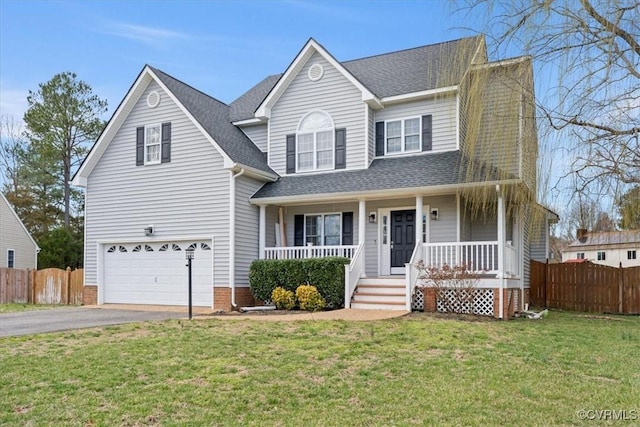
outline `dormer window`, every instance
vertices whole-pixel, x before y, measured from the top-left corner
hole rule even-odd
[[[322,111],[314,111],[305,115],[299,122],[296,134],[296,171],[301,172],[332,169],[334,168],[335,136],[335,130],[333,121],[330,115]]]

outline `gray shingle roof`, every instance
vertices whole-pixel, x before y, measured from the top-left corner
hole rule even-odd
[[[602,232],[589,232],[583,239],[575,240],[568,246],[573,249],[591,246],[598,246],[613,245],[615,246],[633,244],[640,245],[640,230],[628,230],[624,231]]]
[[[450,152],[432,153],[407,157],[385,158],[375,159],[368,169],[336,172],[314,175],[296,175],[280,177],[277,181],[265,184],[251,199],[256,200],[266,198],[334,193],[352,193],[381,190],[417,188],[422,187],[458,184],[465,182],[491,181],[492,177],[498,179],[505,177],[494,170],[487,174],[484,169],[478,172],[478,179],[468,179],[466,167],[469,163],[458,150]]]
[[[228,156],[235,162],[275,175],[274,171],[268,166],[265,156],[249,139],[243,132],[231,123],[229,117],[230,107],[212,97],[207,95],[155,68],[149,67],[190,113]]]
[[[341,63],[350,73],[379,98],[421,91],[458,84],[471,62],[473,55],[482,41],[481,35],[467,38],[379,55],[348,61]],[[281,75],[275,75],[266,78],[236,100],[231,103],[231,121],[238,121],[253,118],[257,108],[276,84]]]

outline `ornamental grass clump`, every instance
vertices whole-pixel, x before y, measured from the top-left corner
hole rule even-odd
[[[294,293],[281,287],[276,287],[272,292],[271,296],[271,300],[276,307],[281,310],[290,310],[294,308],[296,304],[296,299]]]
[[[299,303],[300,309],[308,311],[320,311],[326,307],[326,302],[320,294],[315,286],[309,285],[300,285],[296,290],[296,296]]]

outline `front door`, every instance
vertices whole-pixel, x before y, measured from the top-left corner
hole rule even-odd
[[[405,264],[410,261],[415,245],[415,210],[404,210],[400,211],[391,211],[391,243],[390,247],[391,261],[391,274],[404,274],[405,270]]]

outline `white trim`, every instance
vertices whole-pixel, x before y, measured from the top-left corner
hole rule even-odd
[[[259,205],[259,255],[259,259],[264,259],[265,255],[266,241],[266,205]]]
[[[460,194],[456,192],[456,221],[457,225],[456,226],[457,230],[456,235],[456,241],[459,242],[461,241],[461,211],[460,213],[461,207],[461,203]]]
[[[336,130],[335,123],[331,115],[327,112],[317,108],[306,113],[299,119],[296,129],[295,137],[296,151],[295,149],[296,160],[295,158],[296,173],[301,173],[325,171],[335,169],[335,134]],[[325,133],[329,132],[331,136],[331,149],[322,151],[331,151],[332,160],[330,165],[320,168],[319,168],[317,163],[318,159],[318,147],[317,138],[319,133]],[[301,131],[300,128],[301,124],[309,117],[314,114],[324,115],[331,122],[331,127],[324,127],[311,130]],[[313,139],[313,144],[312,151],[307,151],[302,153],[299,147],[299,137],[302,135],[312,135]],[[306,154],[313,153],[313,165],[311,169],[300,170],[299,154]]]
[[[248,119],[232,122],[233,125],[238,127],[243,126],[247,126],[263,124],[265,123],[265,120],[262,120],[258,118],[252,118]]]
[[[413,154],[422,152],[422,116],[409,116],[395,119],[389,119],[384,121],[384,157],[391,157],[404,154]],[[406,121],[414,120],[417,119],[419,124],[418,127],[418,149],[406,150],[405,146],[406,142],[405,125]],[[400,122],[400,135],[401,151],[388,152],[388,123],[392,122]]]
[[[147,96],[146,101],[147,106],[151,109],[155,108],[160,104],[161,100],[161,96],[159,92],[155,90],[150,92]],[[152,96],[156,96],[156,101],[154,104],[152,101]]]
[[[391,255],[390,251],[391,235],[391,212],[395,211],[412,210],[417,211],[415,203],[413,206],[399,206],[379,208],[377,212],[378,224],[377,236],[378,270],[378,276],[386,276],[405,273],[405,267],[396,267],[396,274],[391,266]],[[418,219],[416,211],[415,227],[420,229],[420,239],[415,243],[422,242],[422,227],[423,223],[422,218]],[[387,244],[383,244],[383,217],[387,216]],[[430,242],[430,216],[427,214],[426,231],[426,239]],[[430,205],[422,205],[423,214],[430,211]]]
[[[458,92],[459,88],[458,84],[453,86],[450,86],[433,89],[422,91],[403,94],[386,97],[380,99],[381,104],[384,106],[418,100],[435,96],[436,95],[444,94],[454,92]]]
[[[287,69],[256,110],[255,117],[261,119],[266,119],[270,118],[272,108],[289,86],[297,75],[312,56],[316,53],[322,56],[325,60],[353,84],[361,93],[363,102],[378,108],[382,106],[380,100],[360,82],[341,64],[326,50],[312,38],[311,38],[294,59]]]
[[[0,191],[0,196],[8,208],[9,210],[14,216],[28,237],[35,247],[36,251],[36,262],[37,260],[37,254],[40,250],[39,246],[37,244],[15,211],[4,195]],[[36,264],[37,266],[37,261]]]
[[[531,56],[521,56],[507,59],[494,61],[481,64],[471,64],[470,68],[471,70],[486,69],[494,68],[523,63],[531,61]]]
[[[460,150],[460,116],[461,118],[460,111],[460,96],[459,92],[456,92],[456,150]],[[433,134],[433,129],[432,132]]]
[[[319,63],[314,63],[309,67],[308,72],[308,78],[313,82],[315,82],[321,80],[324,75],[324,67]],[[317,76],[313,76],[314,72],[313,70],[319,70]]]
[[[145,166],[159,164],[161,163],[162,153],[162,123],[153,123],[155,124],[144,125],[144,136],[143,143],[144,149],[143,158],[144,162],[143,163]],[[159,139],[157,143],[151,144],[147,144],[147,130],[154,128],[158,128]],[[147,149],[150,145],[154,146],[158,145],[158,159],[153,161],[147,161],[148,155]]]
[[[251,177],[263,179],[270,181],[276,181],[279,177],[276,175],[270,174],[264,171],[248,166],[237,163],[231,164],[225,164],[224,167],[229,170],[237,172],[243,169],[245,170],[246,175]]]
[[[364,163],[363,168],[365,169],[369,167],[369,148],[372,143],[376,143],[374,141],[370,141],[369,138],[370,115],[369,106],[366,104],[364,104],[365,114],[365,142],[366,140],[365,148]],[[375,128],[375,121],[374,126]],[[375,130],[374,133],[375,136]]]

